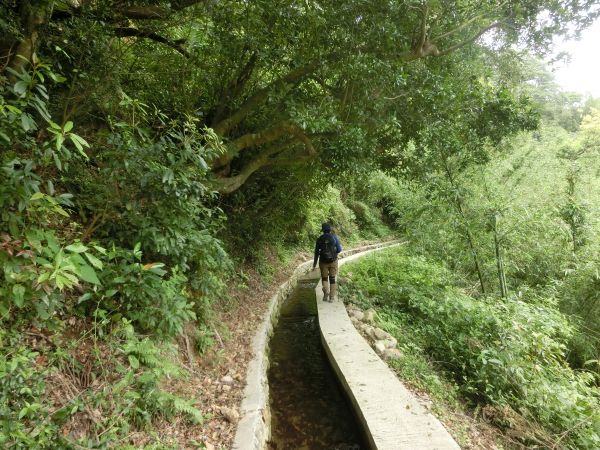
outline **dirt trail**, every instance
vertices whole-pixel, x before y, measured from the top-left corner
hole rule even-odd
[[[228,331],[214,338],[214,346],[204,355],[193,354],[193,366],[186,362],[193,371],[192,377],[169,388],[193,397],[195,392],[199,399],[202,412],[211,416],[200,426],[190,426],[183,423],[164,423],[161,427],[161,435],[176,440],[180,449],[197,449],[199,444],[204,444],[207,449],[229,449],[232,445],[238,418],[237,411],[241,402],[245,385],[246,368],[252,357],[251,342],[258,327],[262,321],[268,305],[269,300],[283,282],[289,278],[297,265],[311,257],[310,253],[303,253],[298,255],[272,276],[265,278],[251,268],[245,272],[247,277],[246,287],[237,287],[226,292],[229,298],[228,307],[216,312],[215,323],[222,323],[221,329]],[[184,339],[180,344],[183,360],[188,359],[188,345]],[[279,261],[273,261],[273,266],[280,265]]]

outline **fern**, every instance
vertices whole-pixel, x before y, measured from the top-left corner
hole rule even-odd
[[[180,397],[172,395],[172,404],[174,411],[178,414],[185,414],[192,423],[196,424],[200,424],[204,421],[204,417],[199,409],[193,406],[192,402],[184,399]]]

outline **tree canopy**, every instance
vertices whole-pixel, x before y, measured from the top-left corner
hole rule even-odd
[[[210,163],[218,191],[228,194],[240,188],[253,173],[268,167],[284,168],[306,163],[332,168],[344,168],[374,163],[383,155],[431,132],[433,123],[443,127],[457,122],[447,106],[466,118],[473,137],[498,139],[509,116],[522,102],[500,83],[492,82],[487,63],[513,44],[544,51],[555,35],[575,32],[589,23],[598,12],[590,9],[594,1],[527,1],[519,2],[423,1],[353,2],[313,1],[240,1],[130,2],[87,2],[23,1],[13,7],[5,6],[11,25],[18,30],[8,42],[8,67],[20,71],[37,54],[55,59],[70,81],[69,92],[63,92],[65,106],[64,121],[74,114],[87,121],[116,113],[125,95],[171,114],[193,116],[199,128],[210,126],[224,143],[221,154]]]
[[[598,260],[598,148],[600,124],[599,101],[560,91],[540,59],[557,36],[575,36],[600,15],[598,0],[164,0],[13,0],[0,2],[0,372],[0,444],[20,448],[101,448],[120,445],[178,448],[185,445],[150,432],[153,421],[181,416],[195,425],[204,419],[198,408],[175,393],[178,374],[191,373],[196,357],[221,340],[214,310],[251,321],[254,315],[236,311],[239,294],[255,283],[266,287],[292,258],[313,245],[322,221],[330,221],[345,243],[404,236],[411,240],[405,254],[387,257],[390,263],[364,263],[363,279],[355,279],[356,300],[380,309],[396,329],[415,330],[408,346],[420,368],[446,357],[443,376],[452,376],[454,394],[497,414],[495,423],[513,433],[521,423],[536,423],[532,434],[514,434],[520,445],[598,449]],[[60,376],[80,378],[76,390],[58,398],[50,387]],[[177,337],[186,355],[174,364],[169,359]],[[200,424],[179,439],[203,435]],[[87,424],[81,434],[73,434],[73,424]]]

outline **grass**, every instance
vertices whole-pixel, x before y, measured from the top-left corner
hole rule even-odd
[[[391,364],[398,376],[416,392],[428,396],[433,402],[433,411],[447,426],[461,445],[481,448],[481,439],[492,447],[512,448],[551,447],[570,449],[598,448],[600,416],[597,406],[600,395],[589,373],[575,372],[566,363],[565,346],[571,329],[567,319],[549,302],[527,303],[518,298],[472,298],[453,283],[453,275],[441,265],[422,256],[411,255],[409,248],[395,248],[382,251],[344,266],[342,276],[347,281],[339,288],[342,297],[362,308],[373,308],[378,312],[377,325],[394,336],[404,356]],[[495,425],[496,429],[489,427],[485,422]],[[485,430],[483,435],[475,430]]]

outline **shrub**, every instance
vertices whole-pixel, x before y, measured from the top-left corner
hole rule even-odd
[[[56,423],[51,420],[50,405],[46,404],[42,398],[46,388],[44,380],[48,370],[41,370],[35,360],[40,354],[16,342],[4,332],[0,332],[0,340],[8,339],[12,341],[10,351],[4,345],[0,345],[0,447],[15,449],[50,449],[57,448],[58,441],[57,434],[58,428]]]
[[[394,249],[376,254],[345,267],[345,271],[351,272],[351,288],[357,290],[365,300],[381,307],[389,314],[410,314],[416,338],[427,352],[443,365],[459,381],[463,393],[474,401],[482,401],[497,405],[505,405],[528,421],[540,423],[545,429],[545,433],[532,432],[531,441],[549,445],[559,441],[570,448],[597,448],[600,443],[599,391],[592,386],[593,378],[590,373],[573,371],[565,361],[566,343],[572,334],[572,326],[553,301],[537,302],[526,302],[517,297],[502,299],[493,297],[476,299],[451,286],[451,276],[446,270],[422,257],[411,257],[403,250]]]
[[[176,266],[169,273],[164,269],[164,263],[142,263],[140,246],[136,245],[132,252],[114,248],[106,253],[107,264],[99,275],[101,284],[94,292],[88,292],[79,298],[80,307],[87,307],[88,313],[100,309],[114,315],[118,314],[131,320],[139,331],[150,332],[160,338],[173,337],[181,333],[186,322],[195,318],[193,307],[185,288],[187,279]]]
[[[342,202],[340,191],[329,184],[318,196],[308,201],[305,207],[306,213],[306,220],[304,228],[304,232],[306,236],[311,238],[320,232],[321,224],[325,222],[329,222],[336,233],[342,236],[351,236],[356,234],[357,230],[354,213]]]

